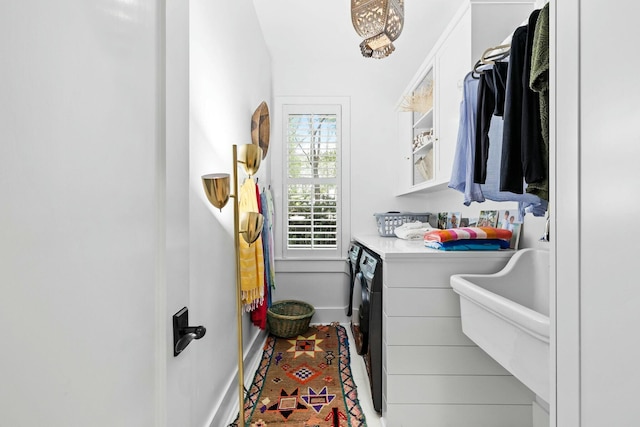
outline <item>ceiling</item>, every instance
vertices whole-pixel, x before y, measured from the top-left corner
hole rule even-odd
[[[276,64],[285,61],[298,61],[313,57],[320,57],[325,61],[337,61],[348,68],[350,62],[377,61],[397,62],[413,67],[410,71],[409,76],[414,73],[461,4],[463,0],[405,0],[405,19],[403,32],[395,43],[396,51],[386,59],[366,59],[361,56],[359,45],[362,41],[353,28],[350,15],[350,0],[253,0],[257,15],[272,59]]]

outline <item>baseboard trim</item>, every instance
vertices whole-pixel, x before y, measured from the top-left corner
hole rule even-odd
[[[237,369],[225,392],[222,401],[216,410],[208,427],[216,427],[227,426],[233,422],[237,416],[239,407],[238,382]],[[247,390],[253,381],[253,376],[260,362],[265,341],[268,335],[266,331],[260,331],[254,336],[252,341],[243,354],[244,366],[244,385]]]
[[[344,307],[314,307],[315,313],[311,320],[311,324],[330,324],[336,322],[343,324],[350,323],[352,319],[357,319],[358,312],[357,309],[354,309],[354,313],[355,317],[350,317],[346,315],[346,306]]]

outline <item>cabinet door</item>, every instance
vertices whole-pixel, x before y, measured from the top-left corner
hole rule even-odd
[[[412,133],[413,112],[403,111],[398,114],[398,128],[399,142],[397,146],[398,156],[397,170],[395,174],[398,194],[403,194],[414,185],[414,176],[412,160],[413,156],[412,151],[413,131]]]
[[[434,182],[436,174],[433,137],[434,127],[434,68],[432,63],[427,68],[414,89],[409,94],[405,96],[398,115],[398,120],[401,158],[399,177],[399,194],[404,194],[418,188],[424,188]]]
[[[472,69],[471,58],[471,13],[466,12],[443,43],[436,56],[437,75],[436,96],[436,183],[444,183],[450,180],[451,173],[458,133],[460,103],[462,99],[464,77]]]
[[[418,185],[433,181],[435,177],[435,162],[433,140],[434,114],[433,96],[434,84],[434,71],[432,66],[414,91],[414,96],[419,100],[413,113],[412,155],[413,171],[413,185]]]

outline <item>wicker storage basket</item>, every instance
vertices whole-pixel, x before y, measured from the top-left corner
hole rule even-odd
[[[274,302],[267,312],[267,320],[269,331],[278,337],[287,338],[293,337],[302,334],[308,330],[310,321],[315,311],[313,306],[305,302],[293,300],[284,300],[282,301]]]

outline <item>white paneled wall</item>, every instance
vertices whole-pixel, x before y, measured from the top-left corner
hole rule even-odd
[[[465,336],[461,327],[459,299],[449,284],[450,275],[463,272],[489,273],[498,271],[507,263],[509,255],[503,253],[475,255],[458,253],[450,256],[436,253],[419,257],[384,257],[383,276],[384,332],[383,353],[383,417],[387,426],[420,427],[430,426],[481,427],[532,427],[531,404],[536,396],[513,376]]]

